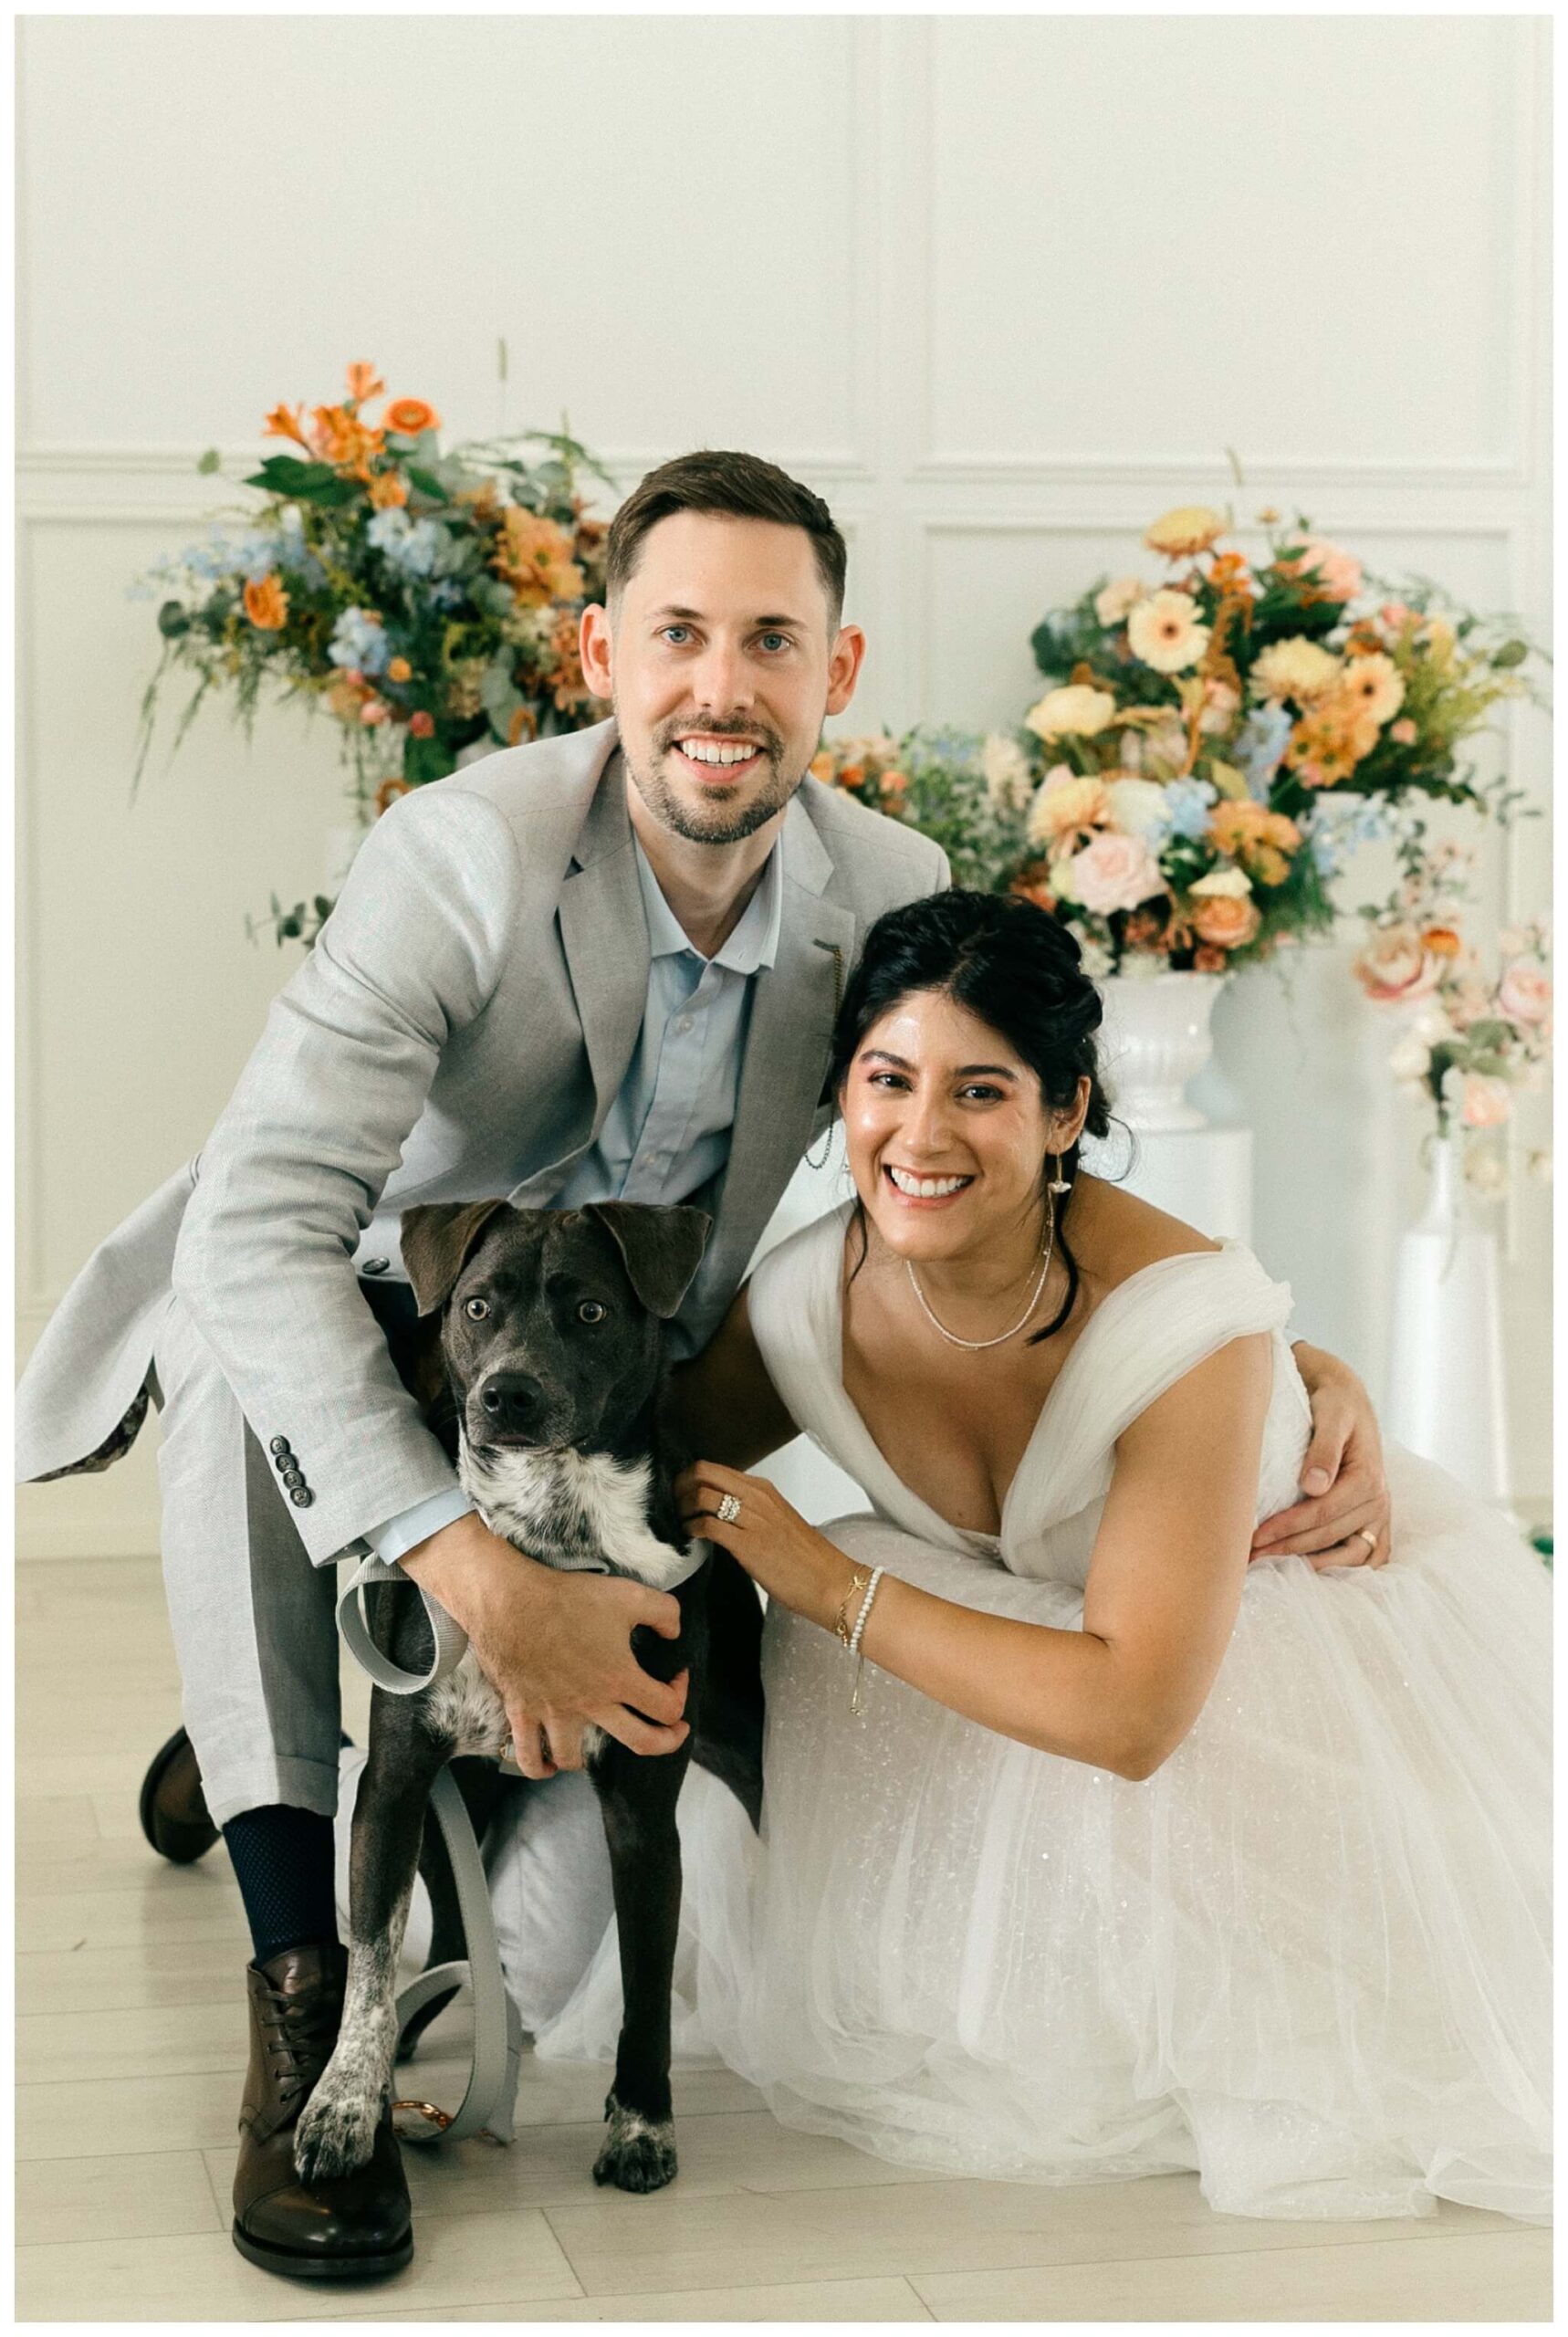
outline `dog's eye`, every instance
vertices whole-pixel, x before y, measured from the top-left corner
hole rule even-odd
[[[491,1312],[487,1300],[476,1296],[468,1299],[465,1302],[464,1312],[468,1320],[477,1322],[486,1319]]]
[[[577,1310],[579,1319],[586,1325],[597,1325],[606,1317],[607,1308],[600,1302],[590,1300],[581,1303]]]

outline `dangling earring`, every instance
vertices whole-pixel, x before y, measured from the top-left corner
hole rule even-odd
[[[1056,1178],[1048,1185],[1048,1190],[1053,1195],[1059,1196],[1068,1193],[1071,1189],[1070,1182],[1062,1177],[1062,1156],[1059,1153],[1054,1156],[1056,1166]]]

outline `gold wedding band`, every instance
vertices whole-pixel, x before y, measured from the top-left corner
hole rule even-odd
[[[1375,1533],[1368,1529],[1355,1529],[1359,1536],[1366,1542],[1370,1550],[1375,1551],[1377,1545],[1377,1536]]]

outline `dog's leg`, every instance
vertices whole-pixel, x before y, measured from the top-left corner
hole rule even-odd
[[[295,2164],[304,2182],[345,2175],[368,2163],[390,2085],[396,2043],[395,1978],[432,1782],[446,1758],[447,1747],[423,1726],[422,1698],[392,1697],[377,1690],[372,1695],[369,1755],[359,1787],[351,1835],[350,1955],[345,2004],[337,2046],[298,2122]]]
[[[605,2103],[610,2130],[593,2170],[595,2182],[645,2193],[666,2185],[677,2172],[669,2074],[672,1983],[681,1894],[681,1858],[674,1808],[688,1758],[686,1748],[670,1755],[637,1756],[610,1740],[593,1774],[610,1850],[623,1993],[623,2015],[613,2088]]]

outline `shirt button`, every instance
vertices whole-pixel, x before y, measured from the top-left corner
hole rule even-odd
[[[690,1013],[681,1017],[675,1024],[676,1032],[683,1034],[690,1032],[694,1025],[694,1018]]]

